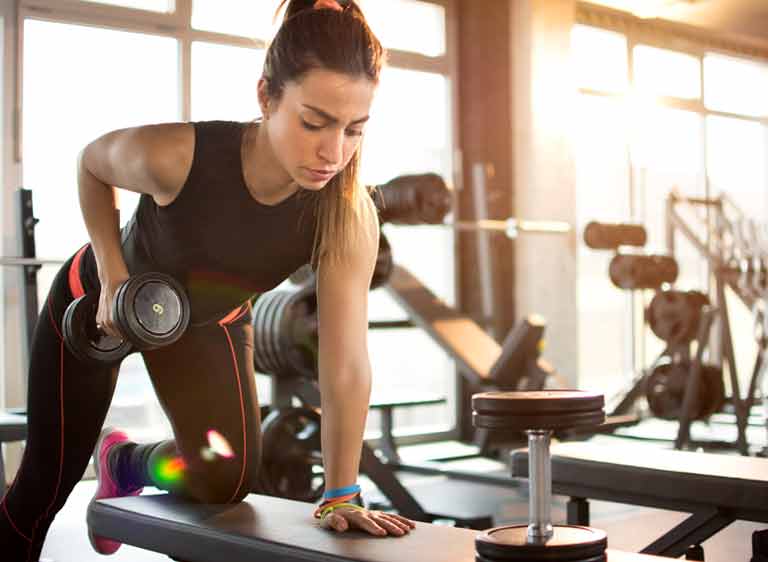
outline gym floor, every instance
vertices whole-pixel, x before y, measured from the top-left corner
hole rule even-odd
[[[593,501],[591,505],[592,525],[608,532],[610,548],[632,551],[637,551],[684,519],[687,514],[613,503]],[[43,551],[41,562],[104,562],[104,557],[94,552],[89,544],[85,519],[86,509],[95,489],[95,483],[92,479],[80,482],[52,527]],[[707,562],[722,562],[745,561],[751,557],[751,533],[766,526],[739,520],[704,543]],[[498,525],[525,522],[527,518],[527,499],[521,492],[525,489],[461,483],[464,487],[469,485],[479,504],[495,503],[494,524]],[[116,554],[110,557],[111,561],[149,562],[168,561],[167,556],[141,550],[124,545]],[[443,477],[429,477],[413,475],[403,475],[404,484],[433,484],[437,486],[446,485]],[[565,497],[555,496],[552,513],[553,522],[565,522]]]

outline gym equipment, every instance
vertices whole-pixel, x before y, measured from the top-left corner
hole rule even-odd
[[[65,260],[59,259],[51,259],[24,257],[2,256],[0,259],[0,266],[32,266],[55,265],[61,265],[65,263]]]
[[[768,523],[768,504],[765,500],[765,491],[768,487],[768,459],[699,452],[675,451],[623,443],[598,444],[586,442],[571,442],[553,445],[551,452],[553,493],[571,497],[567,507],[567,522],[574,525],[589,525],[589,499],[649,507],[689,513],[689,517],[642,549],[642,553],[677,558],[686,554],[691,545],[699,545],[735,521],[740,520]],[[531,472],[527,450],[512,452],[511,463],[512,476],[524,478]]]
[[[682,235],[698,252],[706,262],[715,281],[712,293],[712,307],[718,311],[718,345],[713,347],[716,354],[713,361],[727,373],[731,391],[729,399],[736,417],[737,434],[735,446],[743,456],[749,454],[746,432],[750,410],[758,398],[761,373],[765,370],[766,358],[765,351],[768,341],[764,336],[764,321],[756,321],[762,313],[768,293],[766,278],[768,255],[768,241],[765,230],[747,221],[744,213],[724,194],[711,198],[687,197],[673,189],[667,198],[666,213],[666,231],[667,247],[670,255],[674,255],[677,234]],[[730,322],[729,304],[726,298],[726,288],[730,289],[746,307],[754,313],[756,320],[755,340],[758,351],[747,390],[743,396],[737,369]]]
[[[423,174],[405,175],[397,177],[376,189],[372,193],[382,223],[387,222],[395,224],[440,224],[451,209],[451,192],[440,175],[432,173]]]
[[[571,390],[551,390],[527,392],[489,392],[476,394],[472,396],[473,424],[478,427],[511,431],[525,431],[528,437],[529,463],[529,525],[506,526],[488,530],[476,540],[477,551],[483,560],[490,562],[513,560],[537,561],[544,560],[551,561],[555,560],[579,562],[602,560],[607,544],[607,537],[604,532],[584,526],[572,526],[552,525],[550,512],[551,500],[551,478],[550,441],[554,430],[598,426],[605,420],[604,399],[602,394]]]
[[[705,294],[699,291],[690,291],[662,290],[655,294],[646,311],[646,320],[653,333],[660,339],[671,345],[679,345],[691,343],[696,337],[702,314],[703,308],[709,304],[709,299]]]
[[[190,308],[183,286],[170,276],[161,273],[149,272],[131,277],[119,286],[115,294],[113,304],[113,317],[123,339],[105,335],[96,328],[95,319],[99,298],[98,294],[92,292],[75,299],[66,309],[62,319],[62,332],[67,348],[77,357],[85,362],[114,365],[135,349],[148,350],[171,344],[182,336],[189,322]]]
[[[384,233],[380,231],[379,238],[379,247],[375,266],[370,285],[370,290],[375,289],[385,284],[388,280],[392,272],[394,265],[390,243]],[[305,264],[289,276],[289,280],[296,285],[303,286],[315,285],[316,279],[315,274],[309,263]]]
[[[638,289],[659,289],[665,284],[672,284],[678,277],[678,264],[671,256],[661,255],[629,254],[615,254],[609,265],[609,275],[612,282],[617,288],[633,290]]]
[[[22,441],[26,439],[27,435],[27,420],[26,415],[5,410],[0,409],[0,444],[9,442]],[[4,495],[6,488],[6,481],[5,468],[2,451],[0,447],[0,498]]]
[[[87,522],[93,534],[190,562],[252,562],[257,559],[273,562],[441,562],[474,562],[478,559],[475,546],[476,531],[422,523],[405,536],[385,538],[368,536],[358,532],[336,533],[322,528],[311,518],[312,506],[305,503],[253,494],[237,505],[204,505],[187,502],[166,494],[94,501],[88,507]],[[607,562],[653,562],[665,560],[608,549]]]
[[[591,221],[586,225],[583,236],[585,244],[590,248],[595,249],[611,249],[615,250],[622,246],[630,246],[643,247],[647,241],[647,234],[645,229],[642,225],[625,223],[604,223],[595,221]]]
[[[262,460],[259,476],[260,492],[275,496],[305,502],[316,502],[322,497],[324,489],[324,476],[322,468],[321,439],[321,420],[319,412],[315,408],[296,407],[272,410],[264,420],[262,426]]]
[[[695,367],[690,360],[675,360],[668,358],[662,358],[654,367],[646,379],[646,396],[649,408],[654,415],[662,419],[676,420],[682,418],[685,394],[690,378]],[[696,393],[693,397],[689,416],[689,420],[704,420],[720,410],[725,402],[725,390],[721,368],[717,366],[702,364],[698,367],[700,371],[700,383]]]
[[[279,290],[267,292],[258,298],[253,308],[252,321],[254,332],[254,364],[256,371],[263,373],[279,373],[283,376],[292,376],[313,379],[317,377],[318,331],[317,306],[317,298],[314,287],[309,286],[295,292]]]

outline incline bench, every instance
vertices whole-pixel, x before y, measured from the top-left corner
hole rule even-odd
[[[89,508],[87,520],[92,532],[133,546],[166,554],[176,559],[191,562],[252,562],[258,560],[279,562],[474,562],[477,531],[420,523],[407,536],[380,538],[357,532],[339,534],[320,528],[313,518],[311,504],[251,494],[238,505],[205,505],[186,503],[166,494],[95,501]],[[668,559],[623,552],[608,549],[606,562],[654,562]]]
[[[684,554],[689,546],[699,544],[736,520],[743,520],[768,523],[768,459],[683,451],[653,450],[646,447],[613,446],[575,442],[553,445],[552,450],[552,492],[571,497],[567,510],[568,524],[589,525],[588,498],[692,513],[688,518],[643,549],[643,553],[677,557]],[[526,449],[512,452],[512,476],[528,477],[528,455]]]

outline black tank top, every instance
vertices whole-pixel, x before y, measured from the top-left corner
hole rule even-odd
[[[193,162],[184,186],[174,201],[166,206],[158,206],[150,195],[142,194],[135,215],[122,231],[123,251],[131,275],[147,271],[161,271],[173,276],[186,286],[191,303],[191,322],[200,324],[219,319],[254,295],[274,288],[298,268],[311,260],[316,220],[316,192],[302,190],[273,206],[261,204],[254,199],[246,186],[242,170],[241,145],[246,123],[213,121],[194,123],[195,143]]]

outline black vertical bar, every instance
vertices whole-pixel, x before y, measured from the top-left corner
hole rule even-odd
[[[17,232],[21,247],[20,256],[24,258],[36,258],[36,253],[34,228],[39,221],[34,217],[32,191],[28,189],[21,188],[16,191],[15,201],[17,217]],[[23,280],[21,293],[24,310],[23,321],[26,335],[25,348],[25,354],[28,359],[29,348],[38,315],[37,273],[40,268],[40,265],[27,265],[23,268]]]

